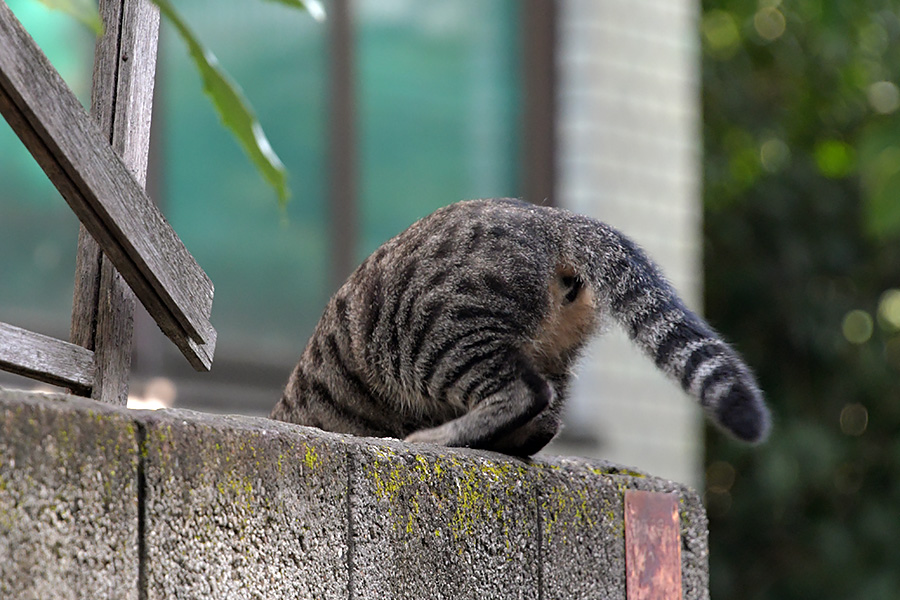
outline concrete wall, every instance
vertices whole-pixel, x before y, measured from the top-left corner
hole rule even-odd
[[[698,496],[686,487],[602,462],[556,458],[525,462],[496,454],[341,436],[257,418],[216,416],[186,411],[144,412],[114,408],[77,398],[0,391],[0,597],[21,599],[116,598],[146,599],[195,598],[479,598],[625,598],[623,494],[627,488],[678,492],[680,499],[684,599],[708,598],[706,518]]]
[[[558,203],[610,223],[640,243],[658,263],[692,308],[701,307],[701,255],[699,50],[697,39],[699,4],[694,0],[561,0],[559,24],[559,161]],[[655,474],[702,486],[702,433],[699,408],[682,394],[678,385],[664,378],[647,359],[636,351],[616,327],[591,347],[582,366],[569,411],[572,423],[599,437],[579,446],[557,446],[559,452],[591,455],[642,466]]]

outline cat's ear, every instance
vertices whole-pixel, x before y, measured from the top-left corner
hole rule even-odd
[[[560,274],[560,285],[563,298],[563,303],[568,304],[574,302],[577,298],[584,286],[584,281],[579,277],[573,273],[564,272]]]

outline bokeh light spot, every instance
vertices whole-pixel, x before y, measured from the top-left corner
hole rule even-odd
[[[842,327],[842,331],[846,340],[854,344],[862,344],[868,341],[871,337],[873,332],[874,326],[872,318],[866,311],[856,309],[847,313],[843,320]]]
[[[890,331],[900,331],[900,289],[889,289],[882,294],[879,303],[877,314],[879,324],[884,329]]]
[[[754,26],[758,34],[764,39],[769,41],[773,41],[779,38],[784,32],[786,28],[786,20],[783,14],[776,8],[771,6],[762,8],[755,13],[753,21]]]
[[[893,82],[887,81],[880,81],[872,84],[868,87],[867,92],[868,99],[870,104],[875,111],[883,114],[887,114],[895,111],[900,105],[900,90]]]
[[[840,414],[840,424],[841,430],[845,435],[857,436],[861,435],[865,432],[868,422],[868,410],[861,404],[855,403],[845,405]]]
[[[707,50],[714,56],[718,58],[727,58],[733,55],[740,42],[740,32],[734,18],[729,12],[722,10],[711,10],[704,15],[701,24],[701,31]]]
[[[760,150],[760,162],[765,170],[771,172],[776,172],[785,166],[790,159],[790,149],[783,141],[777,138],[771,138],[762,143]]]
[[[735,480],[736,474],[734,467],[729,463],[725,461],[715,461],[708,466],[706,474],[707,486],[710,491],[719,494],[729,492]]]

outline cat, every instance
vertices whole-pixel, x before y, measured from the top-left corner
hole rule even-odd
[[[636,345],[701,404],[710,420],[740,440],[757,443],[766,437],[770,423],[769,413],[751,370],[704,320],[688,309],[641,249],[616,230],[596,220],[557,208],[538,206],[512,199],[466,200],[435,211],[377,249],[356,270],[331,299],[270,417],[332,431],[493,450],[528,457],[548,444],[561,427],[560,416],[574,364],[584,346],[609,315],[622,326]]]

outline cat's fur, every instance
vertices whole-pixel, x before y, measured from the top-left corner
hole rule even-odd
[[[574,360],[606,315],[612,316],[652,361],[698,400],[711,420],[740,439],[753,442],[764,439],[769,427],[768,411],[750,369],[703,319],[688,310],[651,261],[634,243],[604,223],[559,209],[505,199],[462,202],[440,209],[384,244],[363,262],[330,301],[271,417],[339,432],[499,450],[510,454],[532,455],[556,435]]]

